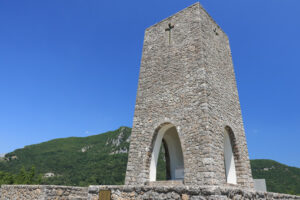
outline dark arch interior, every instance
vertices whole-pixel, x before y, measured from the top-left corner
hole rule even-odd
[[[171,180],[170,167],[170,158],[168,149],[166,141],[163,138],[161,147],[160,149],[158,161],[157,168],[156,180],[160,181],[165,180]]]
[[[171,127],[173,128],[168,129],[163,136],[160,148],[157,165],[156,180],[182,180],[183,178],[183,174],[184,172],[182,171],[184,167],[183,164],[183,153],[181,147],[180,140],[177,131],[175,127]]]

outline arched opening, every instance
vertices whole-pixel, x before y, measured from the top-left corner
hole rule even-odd
[[[162,139],[162,143],[161,145],[159,154],[157,163],[156,172],[156,180],[159,181],[171,180],[170,165],[170,157],[168,147],[166,142],[165,139]]]
[[[233,149],[233,145],[235,145],[234,135],[229,127],[226,127],[224,135],[224,162],[225,166],[226,182],[232,184],[237,184],[237,180],[235,162],[235,157]]]
[[[158,159],[160,154],[160,150],[163,150],[165,165],[165,174],[166,180],[184,180],[184,165],[183,154],[180,139],[177,131],[175,126],[171,124],[166,124],[159,129],[154,140],[153,145],[151,160],[150,167],[150,181],[156,181],[157,175],[157,169]]]

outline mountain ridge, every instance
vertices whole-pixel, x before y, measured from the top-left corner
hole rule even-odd
[[[44,175],[41,184],[81,186],[94,185],[109,185],[124,184],[125,175],[127,163],[130,138],[131,132],[131,128],[123,126],[114,131],[110,131],[100,134],[83,137],[72,137],[55,139],[37,144],[29,145],[25,147],[6,154],[4,158],[0,161],[0,171],[8,173],[17,174],[22,167],[29,169],[33,166],[35,166],[36,173]],[[252,173],[254,178],[266,178],[267,186],[268,191],[293,194],[300,194],[300,168],[288,166],[272,160],[264,159],[259,159],[255,160],[251,160]],[[158,166],[158,179],[164,179],[164,161],[163,156],[160,156]]]

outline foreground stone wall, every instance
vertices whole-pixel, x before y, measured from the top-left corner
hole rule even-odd
[[[88,200],[98,200],[100,190],[111,190],[111,200],[140,200],[144,199],[159,200],[165,200],[169,199],[176,200],[182,199],[183,200],[238,200],[242,199],[261,200],[280,200],[296,200],[300,200],[300,196],[295,196],[291,195],[274,193],[262,192],[257,192],[253,190],[248,190],[230,187],[207,186],[197,187],[178,186],[176,187],[153,187],[147,186],[143,187],[135,186],[90,186],[89,189]]]
[[[88,188],[80,187],[58,186],[49,186],[35,185],[31,186],[27,185],[3,185],[0,189],[0,200],[99,200],[99,192],[102,190],[111,190],[111,200],[165,200],[169,199],[180,200],[178,199],[187,200],[238,200],[242,199],[260,200],[300,200],[300,196],[296,196],[284,194],[265,192],[258,192],[253,190],[249,190],[231,187],[205,186],[196,187],[180,186],[91,186]]]
[[[3,200],[58,200],[87,200],[88,188],[80,187],[59,186],[37,185],[2,185],[0,191],[0,199]]]
[[[21,186],[23,185],[17,186],[9,186],[3,185],[5,186],[1,186],[1,200],[16,199],[31,199],[35,200],[42,199],[41,197],[43,196],[43,186]]]

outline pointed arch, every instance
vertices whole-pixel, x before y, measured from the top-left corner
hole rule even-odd
[[[178,134],[178,132],[176,128],[173,124],[169,123],[165,123],[157,128],[153,138],[150,165],[149,181],[156,181],[157,164],[158,160],[159,153],[161,145],[163,144],[165,148],[168,152],[169,162],[167,171],[169,171],[169,179],[172,180],[183,180],[184,178],[184,161],[180,138]]]
[[[237,184],[237,179],[236,162],[238,159],[238,155],[236,149],[236,142],[234,134],[231,128],[227,126],[226,128],[225,126],[224,137],[224,160],[225,170],[226,182],[232,184]]]

